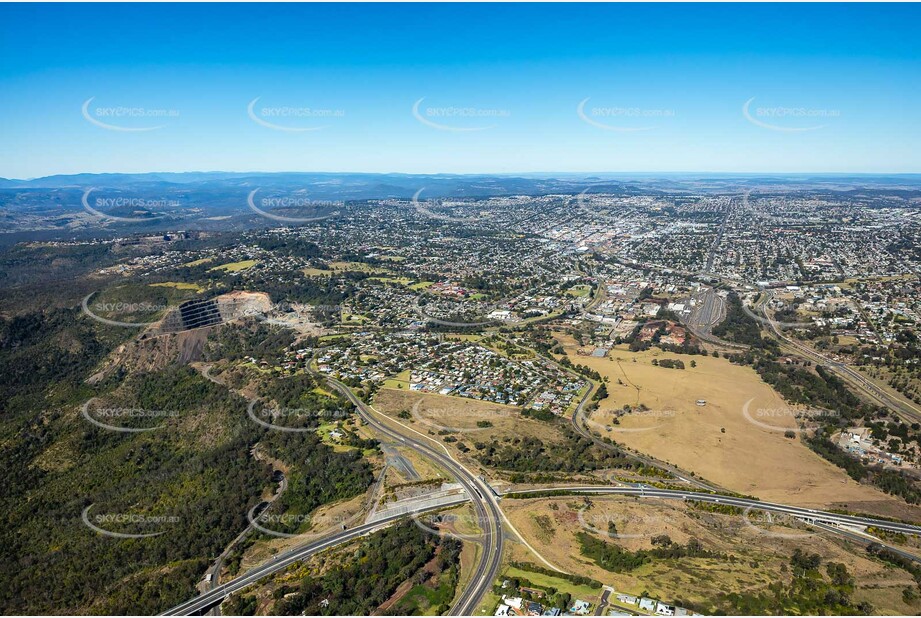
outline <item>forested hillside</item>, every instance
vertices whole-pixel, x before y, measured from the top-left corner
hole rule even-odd
[[[247,400],[187,367],[172,363],[162,369],[144,372],[115,367],[99,384],[85,382],[114,349],[136,333],[129,329],[104,327],[73,309],[40,312],[0,321],[0,368],[3,372],[0,462],[6,474],[0,497],[6,520],[0,530],[0,610],[4,613],[72,613],[143,614],[160,612],[192,596],[207,566],[247,524],[246,514],[272,485],[272,468],[251,455],[255,444],[290,467],[289,490],[280,506],[289,512],[306,513],[327,502],[362,494],[374,479],[370,467],[358,448],[338,453],[312,433],[288,434],[267,429],[247,417]],[[311,392],[315,383],[279,380],[278,398],[317,408],[336,406]],[[108,425],[149,431],[121,432],[98,426],[83,417],[84,407],[87,415]],[[117,538],[92,530],[83,517],[91,524],[116,534],[151,535],[144,538]],[[291,341],[279,337],[280,348]]]

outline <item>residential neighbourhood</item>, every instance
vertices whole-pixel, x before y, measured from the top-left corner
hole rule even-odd
[[[634,616],[638,615],[657,616],[697,616],[701,615],[687,609],[652,598],[624,593],[619,593],[610,587],[604,586],[599,598],[590,600],[574,599],[567,609],[562,610],[556,607],[545,607],[540,601],[530,601],[518,596],[503,594],[500,602],[493,615],[498,616],[588,616],[592,615],[619,616]],[[518,588],[530,596],[540,599],[544,597],[544,591],[525,588]],[[508,587],[508,579],[503,584],[503,588]]]

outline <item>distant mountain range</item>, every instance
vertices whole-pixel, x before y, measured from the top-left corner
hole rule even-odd
[[[562,173],[504,175],[400,174],[284,172],[276,173],[244,172],[165,172],[134,174],[90,174],[56,175],[26,180],[0,179],[0,189],[85,189],[90,187],[119,189],[132,188],[147,190],[169,186],[201,189],[246,190],[264,188],[308,191],[313,198],[349,200],[362,199],[408,198],[423,188],[425,197],[485,197],[499,195],[534,195],[552,193],[577,193],[587,188],[594,192],[615,192],[654,191],[677,192],[722,191],[761,186],[795,185],[802,188],[816,188],[844,190],[858,188],[921,189],[921,174],[738,174],[672,173],[650,174],[584,174]]]

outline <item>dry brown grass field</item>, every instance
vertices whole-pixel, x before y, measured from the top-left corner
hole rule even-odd
[[[646,591],[652,596],[669,601],[681,599],[706,606],[721,594],[736,592],[756,593],[777,581],[788,583],[792,577],[789,566],[790,556],[797,547],[821,555],[823,565],[829,562],[843,562],[857,583],[852,598],[856,602],[868,600],[879,614],[916,614],[920,607],[902,602],[902,590],[916,586],[908,573],[867,557],[863,549],[800,527],[749,525],[738,515],[726,515],[701,511],[681,502],[644,500],[630,498],[565,496],[561,497],[503,501],[503,509],[517,529],[535,549],[566,571],[594,578],[618,591],[637,595]],[[583,530],[630,550],[651,549],[651,536],[665,533],[675,542],[683,544],[692,538],[699,540],[706,549],[735,556],[735,562],[718,558],[685,558],[674,560],[655,560],[629,572],[615,573],[605,570],[581,554],[577,533]],[[509,560],[536,562],[534,556],[521,544],[511,543]],[[621,538],[614,540],[606,536],[608,521],[613,521]],[[772,536],[768,533],[787,535],[791,538]]]
[[[734,365],[722,358],[673,354],[654,349],[634,354],[623,346],[612,350],[608,359],[578,356],[576,342],[565,335],[557,335],[572,362],[588,366],[608,378],[609,395],[590,419],[593,430],[626,446],[693,472],[728,489],[767,500],[818,508],[838,508],[916,520],[921,519],[921,510],[869,486],[859,484],[848,477],[843,470],[822,459],[798,439],[785,438],[785,430],[796,428],[796,422],[782,398],[749,367]],[[642,414],[626,414],[617,425],[612,423],[614,412],[626,405],[634,406],[647,405],[649,412]],[[683,370],[653,366],[652,360],[681,359],[687,367]],[[751,422],[742,411],[749,400],[749,417],[758,423]],[[695,405],[698,399],[706,400],[706,406]]]

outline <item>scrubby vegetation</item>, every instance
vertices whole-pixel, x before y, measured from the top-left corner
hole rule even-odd
[[[626,572],[634,570],[655,559],[708,558],[729,559],[726,555],[706,550],[698,540],[692,539],[683,545],[673,542],[666,534],[651,538],[652,548],[647,550],[629,551],[614,543],[608,543],[599,539],[592,535],[584,532],[578,532],[577,537],[581,546],[581,553],[603,568],[613,572]]]
[[[321,575],[304,577],[298,586],[284,585],[274,590],[276,601],[272,612],[279,615],[369,615],[393,595],[399,585],[418,575],[417,585],[423,584],[430,578],[419,574],[430,560],[436,557],[438,572],[455,579],[459,552],[459,542],[453,539],[443,539],[427,532],[412,522],[406,522],[373,534],[363,540],[348,561],[333,568]],[[447,607],[438,607],[442,611]]]
[[[579,435],[568,425],[560,423],[558,428],[563,438],[562,443],[558,442],[547,443],[536,437],[518,437],[474,443],[475,456],[483,465],[493,468],[521,473],[542,472],[562,472],[573,473],[612,468],[633,468],[634,462],[623,454],[617,451],[600,448],[591,441]]]
[[[220,360],[237,361],[249,356],[259,359],[267,358],[290,346],[294,340],[292,331],[271,326],[261,323],[256,323],[243,328],[237,325],[224,325],[214,330],[209,336],[207,345],[204,352],[204,359],[213,361]]]
[[[742,310],[741,299],[731,294],[729,316],[721,326],[727,329],[724,333],[748,333],[734,340],[746,343],[752,347],[751,351],[728,355],[729,361],[751,365],[766,383],[772,386],[788,402],[823,411],[821,416],[822,428],[803,440],[809,447],[824,458],[845,470],[854,480],[871,483],[886,492],[900,497],[910,504],[921,504],[921,487],[917,481],[895,470],[868,465],[842,450],[827,437],[833,431],[856,423],[864,423],[873,430],[875,439],[886,441],[892,435],[901,440],[909,440],[914,430],[900,421],[882,422],[878,420],[888,416],[888,411],[875,405],[867,403],[851,390],[844,381],[822,366],[812,366],[811,361],[793,362],[779,362],[779,349],[775,341],[767,338],[755,341],[748,332],[759,327],[758,323]]]
[[[321,505],[343,499],[351,498],[364,493],[373,481],[373,473],[370,464],[357,449],[344,452],[337,452],[321,442],[314,432],[269,432],[261,444],[270,455],[290,464],[291,468],[288,477],[288,488],[272,507],[275,514],[288,515],[270,527],[274,530],[291,533],[299,530],[306,521],[305,516]]]
[[[790,560],[792,578],[789,582],[777,581],[769,585],[766,590],[756,593],[748,592],[720,595],[716,603],[716,613],[750,615],[870,615],[873,611],[872,605],[864,602],[854,603],[851,599],[854,589],[854,578],[842,563],[826,563],[823,576],[820,556],[796,549]]]
[[[887,470],[877,466],[869,466],[844,452],[821,433],[806,439],[806,444],[812,449],[826,459],[845,470],[851,478],[860,481],[867,479],[885,492],[902,497],[907,502],[911,504],[921,503],[921,492],[918,488],[916,483],[894,470]]]
[[[744,311],[741,298],[734,291],[727,296],[727,311],[725,319],[712,329],[712,334],[724,340],[757,348],[767,347],[776,349],[777,345],[774,340],[762,338],[760,324]]]
[[[523,570],[549,576],[567,581],[577,585],[586,585],[593,588],[602,588],[602,583],[589,577],[565,573],[537,565],[533,563],[513,562],[508,563],[513,567]]]
[[[354,405],[343,396],[334,391],[330,392],[322,389],[319,379],[309,374],[301,373],[282,379],[273,379],[260,385],[259,394],[268,402],[267,407],[271,410],[276,408],[281,410],[286,418],[279,423],[285,426],[314,427],[325,421],[346,419],[354,410]]]
[[[0,381],[0,414],[5,422],[15,415],[25,414],[34,415],[41,410],[81,402],[93,392],[82,382],[88,373],[116,346],[133,334],[127,329],[106,329],[82,314],[78,308],[31,312],[8,318],[0,317],[0,369],[4,378]]]

